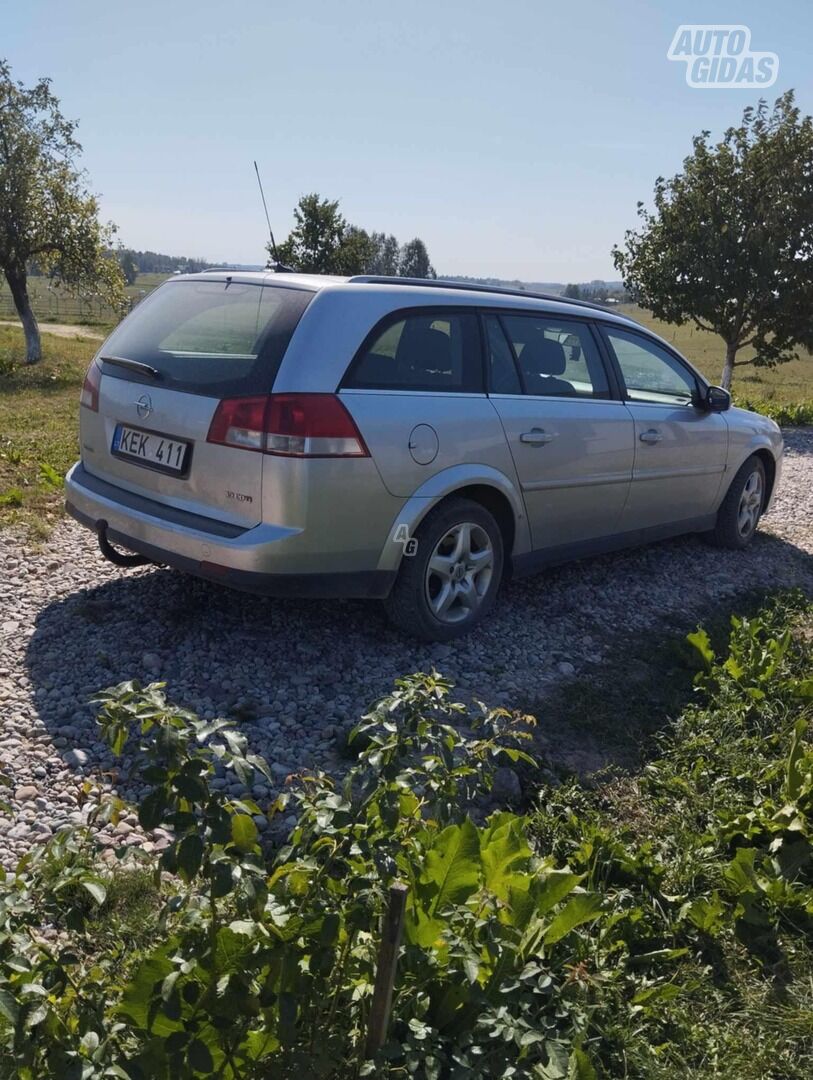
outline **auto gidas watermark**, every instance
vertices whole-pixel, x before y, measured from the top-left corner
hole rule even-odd
[[[408,527],[404,522],[397,525],[393,538],[394,542],[403,544],[403,555],[411,557],[417,553],[418,547],[418,539],[410,536]]]
[[[704,89],[763,89],[771,86],[778,80],[779,58],[775,52],[752,50],[751,45],[751,30],[743,25],[701,24],[685,24],[678,27],[667,52],[667,59],[686,62],[686,80],[689,87]]]

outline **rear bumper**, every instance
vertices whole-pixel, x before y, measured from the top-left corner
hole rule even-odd
[[[298,531],[279,526],[263,524],[247,529],[175,509],[116,487],[88,473],[80,461],[70,469],[65,482],[67,512],[82,525],[97,533],[102,529],[109,541],[150,560],[236,589],[272,596],[324,598],[382,598],[388,595],[395,578],[395,572],[381,570],[321,571],[298,572],[296,566],[284,567],[289,558],[279,552],[279,545],[296,537]]]

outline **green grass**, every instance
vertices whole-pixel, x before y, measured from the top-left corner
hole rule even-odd
[[[809,754],[813,700],[811,653],[813,605],[797,593],[768,601],[756,618],[733,629],[729,659],[720,626],[711,638],[716,657],[687,704],[683,657],[676,672],[651,667],[649,679],[638,679],[632,689],[620,664],[617,680],[608,673],[559,708],[587,708],[601,721],[627,727],[629,707],[639,708],[641,725],[671,715],[674,722],[649,741],[649,756],[627,773],[545,788],[532,815],[538,852],[567,863],[605,896],[619,919],[632,916],[638,941],[627,958],[601,960],[601,934],[596,933],[596,960],[585,963],[582,978],[595,1007],[596,1046],[609,1069],[604,1075],[658,1079],[804,1080],[813,1074],[813,868],[810,855],[811,784],[791,768],[793,739]],[[657,974],[668,979],[659,996],[636,1011],[613,984],[623,968],[642,972],[642,991]],[[647,983],[645,965],[632,960],[636,953],[656,956],[664,950]],[[734,872],[745,853],[754,857],[755,877]],[[554,729],[560,714],[550,702],[545,717]],[[674,642],[669,638],[663,654],[675,657]],[[781,657],[772,673],[766,672],[776,656]],[[669,948],[685,950],[669,959]]]
[[[803,351],[801,358],[773,368],[757,367],[750,365],[735,368],[733,386],[734,396],[751,400],[791,404],[813,399],[813,356]],[[668,341],[714,383],[719,385],[724,362],[724,345],[720,337],[688,325],[676,327],[654,318],[651,313],[633,305],[624,305],[615,310],[633,318]],[[754,349],[744,349],[740,358],[749,359],[754,356]]]
[[[0,327],[0,526],[20,524],[35,537],[46,537],[63,512],[61,479],[67,469],[79,456],[78,435],[78,397],[86,369],[98,345],[96,340],[66,339],[43,335],[43,361],[32,367],[22,365],[24,344],[22,331],[11,327]]]

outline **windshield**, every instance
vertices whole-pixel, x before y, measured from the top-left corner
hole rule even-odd
[[[160,379],[168,388],[215,396],[268,393],[292,334],[314,292],[282,286],[211,280],[166,282],[146,298],[118,327],[104,345],[99,358],[116,357],[147,365],[160,373]],[[154,382],[150,375],[110,364],[104,366],[105,374],[133,381]]]

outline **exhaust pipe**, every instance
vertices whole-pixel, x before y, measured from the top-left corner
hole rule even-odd
[[[113,547],[107,537],[108,523],[101,519],[97,524],[97,536],[100,549],[104,557],[119,567],[130,568],[151,564],[152,560],[135,553],[127,554],[119,551]]]

